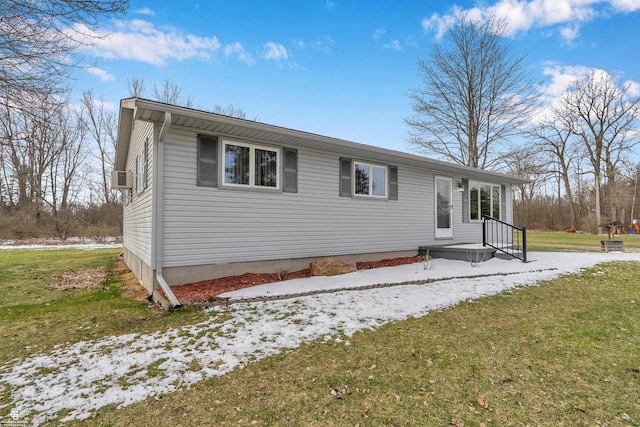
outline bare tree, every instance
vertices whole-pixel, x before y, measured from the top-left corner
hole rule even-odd
[[[532,136],[543,153],[549,154],[548,171],[557,176],[559,181],[564,189],[564,195],[568,203],[570,211],[570,227],[577,227],[579,223],[578,220],[576,206],[573,194],[571,182],[571,177],[574,171],[572,169],[572,163],[579,160],[579,156],[576,145],[572,142],[572,116],[561,106],[552,109],[550,117],[542,120],[532,131]],[[559,188],[558,193],[558,197],[563,197]]]
[[[595,205],[596,221],[600,224],[602,220],[601,191],[604,178],[610,191],[610,199],[615,200],[616,183],[622,155],[626,154],[640,141],[637,128],[640,117],[640,96],[630,96],[629,85],[618,85],[612,75],[600,70],[592,70],[585,78],[575,83],[567,92],[562,101],[566,112],[571,115],[572,131],[580,140],[590,162],[594,178]],[[613,210],[611,216],[616,216],[617,212]]]
[[[223,115],[244,119],[246,118],[246,113],[242,109],[234,107],[231,103],[227,107],[223,107],[219,105],[215,105],[215,106],[212,112]]]
[[[17,175],[15,170],[16,156],[14,145],[18,143],[20,132],[17,124],[19,121],[14,109],[10,108],[10,101],[6,98],[0,98],[0,142],[0,151],[2,159],[3,187],[5,192],[3,198],[6,205],[13,206],[17,206],[17,200],[21,191],[16,188],[19,184],[17,181]]]
[[[165,103],[179,105],[190,108],[196,108],[193,104],[192,98],[189,95],[185,100],[182,96],[182,89],[175,83],[166,78],[161,88],[154,84],[153,91],[153,95],[155,100]],[[214,113],[244,119],[246,118],[246,114],[243,109],[235,107],[231,104],[225,107],[217,104],[210,111]],[[145,83],[143,79],[131,78],[128,82],[128,88],[131,97],[143,97],[145,90]]]
[[[522,223],[527,224],[531,212],[526,212],[525,207],[531,206],[533,200],[540,192],[541,187],[545,185],[549,177],[549,173],[545,166],[545,162],[540,152],[531,147],[514,149],[504,157],[508,164],[508,168],[506,172],[529,180],[529,183],[519,184],[513,187],[516,198],[516,202],[513,207],[518,211],[518,218]]]
[[[528,122],[537,98],[535,87],[525,68],[525,56],[512,56],[505,36],[509,30],[506,21],[490,17],[481,23],[463,12],[449,28],[444,43],[434,42],[429,60],[419,60],[418,64],[423,86],[409,90],[409,96],[412,101],[414,114],[405,120],[410,127],[409,141],[417,147],[463,165],[481,168],[493,168],[499,160],[501,143],[511,136],[519,134]]]
[[[146,89],[145,84],[143,79],[132,78],[127,80],[127,84],[129,92],[131,97],[143,97]]]
[[[80,47],[91,43],[96,38],[98,23],[101,17],[124,13],[128,6],[128,0],[44,0],[35,2],[23,0],[3,0],[0,5],[0,98],[7,99],[13,108],[19,108],[28,113],[28,101],[32,95],[44,92],[50,92],[53,87],[60,93],[65,91],[68,72],[80,63],[69,59],[71,54]]]
[[[83,176],[79,173],[85,156],[78,133],[78,124],[65,99],[50,94],[37,99],[31,99],[30,114],[23,114],[20,110],[3,105],[0,115],[1,131],[5,136],[5,144],[0,146],[2,174],[2,180],[5,184],[0,187],[2,203],[15,213],[14,232],[36,235],[45,230],[52,230],[61,237],[67,237],[69,230],[69,208],[80,192]]]
[[[632,187],[631,196],[630,215],[630,219],[636,219],[636,213],[638,212],[636,209],[636,205],[638,197],[638,183],[640,180],[640,163],[637,163],[631,168],[632,172],[630,178],[631,185]]]
[[[182,98],[182,90],[176,83],[172,82],[167,78],[160,89],[155,83],[153,89],[153,93],[156,100],[169,104],[181,105],[187,107],[193,107],[193,99],[189,96],[185,99]]]
[[[38,97],[31,96],[29,114],[24,114],[19,110],[12,107],[9,99],[3,99],[2,108],[0,112],[0,130],[3,142],[2,147],[7,182],[11,182],[14,186],[17,198],[14,204],[25,209],[34,209],[37,214],[44,200],[44,190],[43,181],[49,168],[59,149],[51,119],[57,115],[67,103],[52,94],[42,94]],[[13,194],[9,194],[8,198],[13,201]]]
[[[86,132],[94,142],[97,148],[96,155],[99,162],[100,170],[99,178],[100,184],[100,192],[103,202],[107,204],[115,202],[117,198],[117,193],[110,188],[110,174],[115,166],[115,148],[117,136],[117,119],[115,113],[109,110],[105,107],[105,103],[102,97],[96,98],[92,91],[84,91],[81,99],[82,107],[79,114],[78,119],[83,125]]]
[[[50,205],[57,235],[66,240],[71,230],[72,205],[78,202],[82,189],[86,187],[89,168],[85,162],[87,157],[82,134],[84,128],[67,110],[59,115],[57,125],[60,148],[59,153],[52,162],[50,169],[49,181],[51,198]]]

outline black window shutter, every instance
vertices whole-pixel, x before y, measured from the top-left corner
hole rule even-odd
[[[139,156],[136,156],[135,161],[134,171],[133,180],[133,194],[137,194],[138,192],[138,178],[139,168],[138,170],[139,162]]]
[[[463,177],[462,182],[463,187],[462,200],[462,223],[469,223],[470,219],[469,206],[469,180]]]
[[[144,183],[143,185],[145,189],[148,187],[149,169],[149,137],[147,137],[144,144],[144,172],[143,179]]]
[[[389,190],[388,194],[389,196],[389,200],[398,200],[398,168],[395,166],[389,166]]]
[[[283,165],[284,174],[283,185],[283,192],[288,192],[297,193],[298,189],[298,171],[297,150],[288,148],[284,148],[283,151],[284,160]]]
[[[216,187],[218,178],[218,141],[216,137],[206,136],[200,135],[198,139],[197,168],[197,186],[203,186]]]
[[[340,158],[340,165],[339,178],[340,178],[339,195],[342,197],[351,197],[351,159]]]
[[[506,215],[506,205],[507,207],[506,198],[506,187],[503,183],[501,186],[501,199],[500,218],[497,218],[501,220],[506,220],[507,216]]]

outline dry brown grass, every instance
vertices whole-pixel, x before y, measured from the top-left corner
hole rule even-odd
[[[99,267],[81,268],[63,272],[62,274],[52,275],[48,288],[53,290],[62,291],[77,290],[98,289],[104,286],[107,278],[108,270],[106,266]]]

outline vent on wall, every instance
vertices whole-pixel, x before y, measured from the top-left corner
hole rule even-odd
[[[111,172],[111,189],[128,189],[132,188],[132,182],[131,173],[128,171],[115,171],[115,170]]]

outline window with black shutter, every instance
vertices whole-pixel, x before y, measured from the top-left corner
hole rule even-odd
[[[370,198],[386,200],[398,200],[398,169],[397,167],[352,160],[347,158],[340,158],[339,163],[339,193],[340,197]]]
[[[283,192],[297,193],[298,189],[298,167],[297,150],[288,148],[283,149],[284,163],[283,170],[284,168],[284,173]]]
[[[340,181],[339,188],[339,195],[342,197],[351,197],[351,159],[341,158],[340,161],[340,166],[339,177]]]
[[[389,166],[389,200],[398,200],[398,168],[395,166]]]

